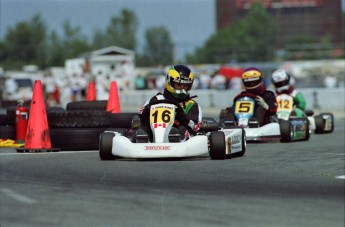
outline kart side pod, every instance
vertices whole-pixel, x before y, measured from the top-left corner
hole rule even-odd
[[[219,160],[222,159],[236,157],[242,157],[246,150],[246,142],[245,131],[243,128],[234,126],[233,128],[227,129],[222,129],[218,131],[212,131],[209,135],[209,154],[212,160],[213,159]]]
[[[308,118],[293,118],[295,119],[285,120],[280,120],[280,126],[281,142],[305,141],[309,140],[310,136],[309,122]]]

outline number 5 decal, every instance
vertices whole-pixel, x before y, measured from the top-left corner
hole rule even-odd
[[[252,113],[253,111],[253,102],[243,101],[237,101],[236,104],[236,111],[234,112],[239,113]]]

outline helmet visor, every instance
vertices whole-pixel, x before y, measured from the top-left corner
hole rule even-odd
[[[253,88],[259,85],[260,83],[261,85],[262,79],[260,78],[254,78],[252,79],[247,79],[243,81],[245,87],[248,88]]]
[[[171,79],[170,83],[172,87],[176,90],[183,90],[187,91],[191,90],[191,89],[193,82],[194,81],[178,80],[171,78]]]
[[[274,82],[275,87],[278,88],[289,85],[289,81],[287,80],[282,80],[284,81]]]

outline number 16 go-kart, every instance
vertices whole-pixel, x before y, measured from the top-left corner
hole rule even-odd
[[[227,147],[233,145],[231,140],[227,145],[224,132],[218,131],[218,124],[215,125],[205,122],[204,128],[204,132],[191,137],[183,142],[177,128],[173,127],[176,113],[176,111],[183,111],[182,107],[177,103],[167,100],[159,100],[152,104],[150,110],[150,126],[152,133],[152,142],[147,134],[142,129],[138,129],[140,125],[140,120],[138,117],[132,121],[132,128],[136,129],[135,138],[123,135],[123,133],[115,131],[106,131],[100,134],[99,151],[100,160],[112,160],[120,158],[134,158],[138,159],[143,158],[178,158],[204,156],[210,155],[211,159],[225,159],[229,150]],[[246,144],[233,150],[233,152],[242,152]],[[241,131],[241,129],[233,131],[231,135],[238,135]],[[238,143],[236,140],[234,143]]]
[[[278,104],[278,106],[277,115],[279,119],[287,120],[296,118],[297,117],[307,117],[309,121],[310,125],[309,124],[310,129],[316,133],[328,133],[333,132],[334,128],[334,117],[332,113],[322,113],[318,115],[314,116],[313,117],[314,112],[311,110],[307,110],[304,112],[300,109],[296,108],[294,105],[293,98],[289,95],[285,94],[281,94],[276,97]]]
[[[244,128],[246,134],[246,138],[247,142],[270,141],[280,140],[282,142],[289,142],[309,140],[310,137],[309,122],[307,118],[297,118],[285,120],[275,120],[272,117],[272,122],[261,126],[259,125],[259,121],[255,119],[254,114],[256,106],[255,95],[247,93],[243,93],[235,97],[234,102],[234,115],[228,111],[223,109],[220,114],[219,124],[223,129],[230,128],[234,126],[240,126]]]

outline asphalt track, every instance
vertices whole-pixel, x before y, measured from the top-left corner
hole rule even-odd
[[[345,122],[343,118],[337,120],[335,130],[332,134],[312,135],[309,142],[283,143],[262,143],[248,144],[246,153],[244,157],[218,161],[211,160],[207,157],[177,160],[132,160],[100,161],[97,151],[84,151],[47,153],[17,153],[13,148],[0,148],[0,227],[25,226],[134,226],[174,226],[178,227],[197,226],[281,226],[344,227],[344,167],[345,161],[344,142]]]

